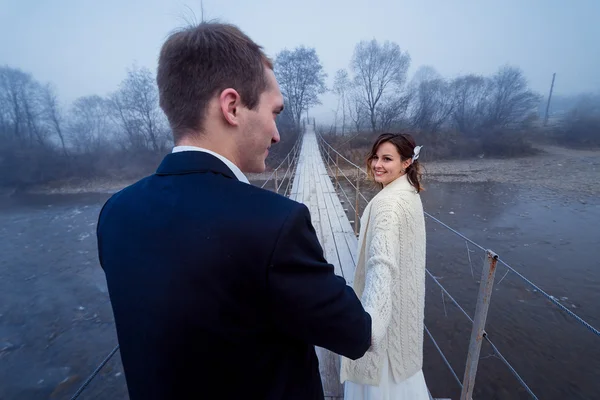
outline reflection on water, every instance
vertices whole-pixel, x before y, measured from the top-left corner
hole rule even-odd
[[[19,399],[68,398],[86,376],[111,349],[116,341],[104,278],[96,257],[95,226],[99,210],[109,194],[0,196],[0,354],[1,398]],[[600,274],[594,251],[600,244],[600,203],[585,203],[574,197],[562,197],[555,193],[529,190],[510,185],[489,183],[471,184],[429,182],[422,197],[427,211],[485,247],[493,249],[506,261],[595,326],[600,326],[600,312],[597,307],[600,290]],[[490,337],[541,399],[590,399],[600,392],[600,339],[573,321],[500,265],[497,272],[487,328]],[[484,254],[428,218],[428,266],[469,314],[473,314]],[[440,290],[428,277],[426,323],[462,380],[470,331],[469,321],[441,294]],[[474,398],[509,399],[528,398],[515,379],[485,343],[482,350]],[[459,389],[436,351],[426,337],[424,370],[433,396],[459,398]],[[115,357],[85,392],[91,398],[127,398],[119,358]]]

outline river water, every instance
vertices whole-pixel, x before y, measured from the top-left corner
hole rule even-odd
[[[97,260],[95,230],[98,213],[109,194],[80,194],[76,195],[22,195],[0,198],[0,399],[68,399],[87,376],[117,343],[113,319],[103,274]],[[429,183],[423,195],[425,210],[487,248],[491,248],[507,262],[595,326],[600,326],[600,272],[595,251],[600,245],[600,201],[504,184]],[[510,273],[505,276],[506,268],[499,265],[486,329],[491,339],[541,399],[600,399],[600,340]],[[473,315],[484,253],[470,244],[469,251],[462,239],[428,219],[428,267],[469,314]],[[440,289],[428,277],[426,324],[462,380],[470,331],[469,321],[441,293]],[[474,397],[482,399],[528,399],[515,379],[485,343],[482,350]],[[119,399],[128,397],[118,352],[86,390],[81,399]],[[459,388],[426,336],[424,372],[433,396],[459,398]]]
[[[583,200],[574,195],[497,183],[465,184],[430,184],[422,198],[428,212],[484,247],[494,250],[507,263],[594,326],[600,328],[600,271],[595,251],[600,245],[600,200],[591,198]],[[486,330],[492,341],[540,399],[600,399],[600,339],[570,317],[502,265],[498,264]],[[485,253],[472,245],[467,246],[464,240],[427,217],[428,235],[428,267],[472,318],[474,312]],[[426,324],[462,380],[470,335],[470,322],[447,298],[443,299],[441,290],[428,276],[427,289]],[[483,344],[474,398],[491,399],[525,399],[530,398],[498,357],[493,356],[492,347]],[[425,373],[434,396],[459,398],[459,388],[428,339],[426,339]]]

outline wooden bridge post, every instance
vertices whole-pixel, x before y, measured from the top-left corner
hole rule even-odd
[[[294,154],[293,158],[294,160],[297,159],[298,149],[299,148],[298,144],[296,144],[296,148],[294,150]],[[299,140],[301,139],[296,139]]]
[[[463,382],[463,388],[461,394],[460,400],[471,400],[473,392],[482,342],[485,332],[484,330],[490,303],[497,263],[498,257],[493,251],[487,250],[487,259],[484,263],[476,307],[469,347]]]
[[[336,168],[335,177],[335,185],[334,189],[337,190],[339,186],[338,176],[339,164],[339,156],[337,152],[336,155],[336,159],[335,164]]]
[[[358,235],[359,229],[358,231],[359,219],[359,187],[360,175],[360,171],[357,167],[356,170],[356,190],[355,211],[355,217],[354,230],[355,235]]]

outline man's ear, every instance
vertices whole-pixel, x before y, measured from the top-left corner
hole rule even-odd
[[[228,88],[221,92],[219,99],[219,103],[220,109],[224,118],[230,125],[237,126],[239,125],[239,112],[242,105],[241,102],[241,98],[239,94],[236,90],[231,88]]]

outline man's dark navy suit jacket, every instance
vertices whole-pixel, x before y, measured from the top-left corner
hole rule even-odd
[[[371,317],[364,310],[354,292],[325,260],[306,206],[269,191],[238,181],[230,169],[219,159],[205,152],[188,151],[166,155],[156,173],[114,194],[104,206],[99,217],[97,232],[100,263],[105,272],[115,319],[123,366],[131,400],[176,399],[323,399],[323,391],[314,344],[353,359],[361,358],[371,344]]]

